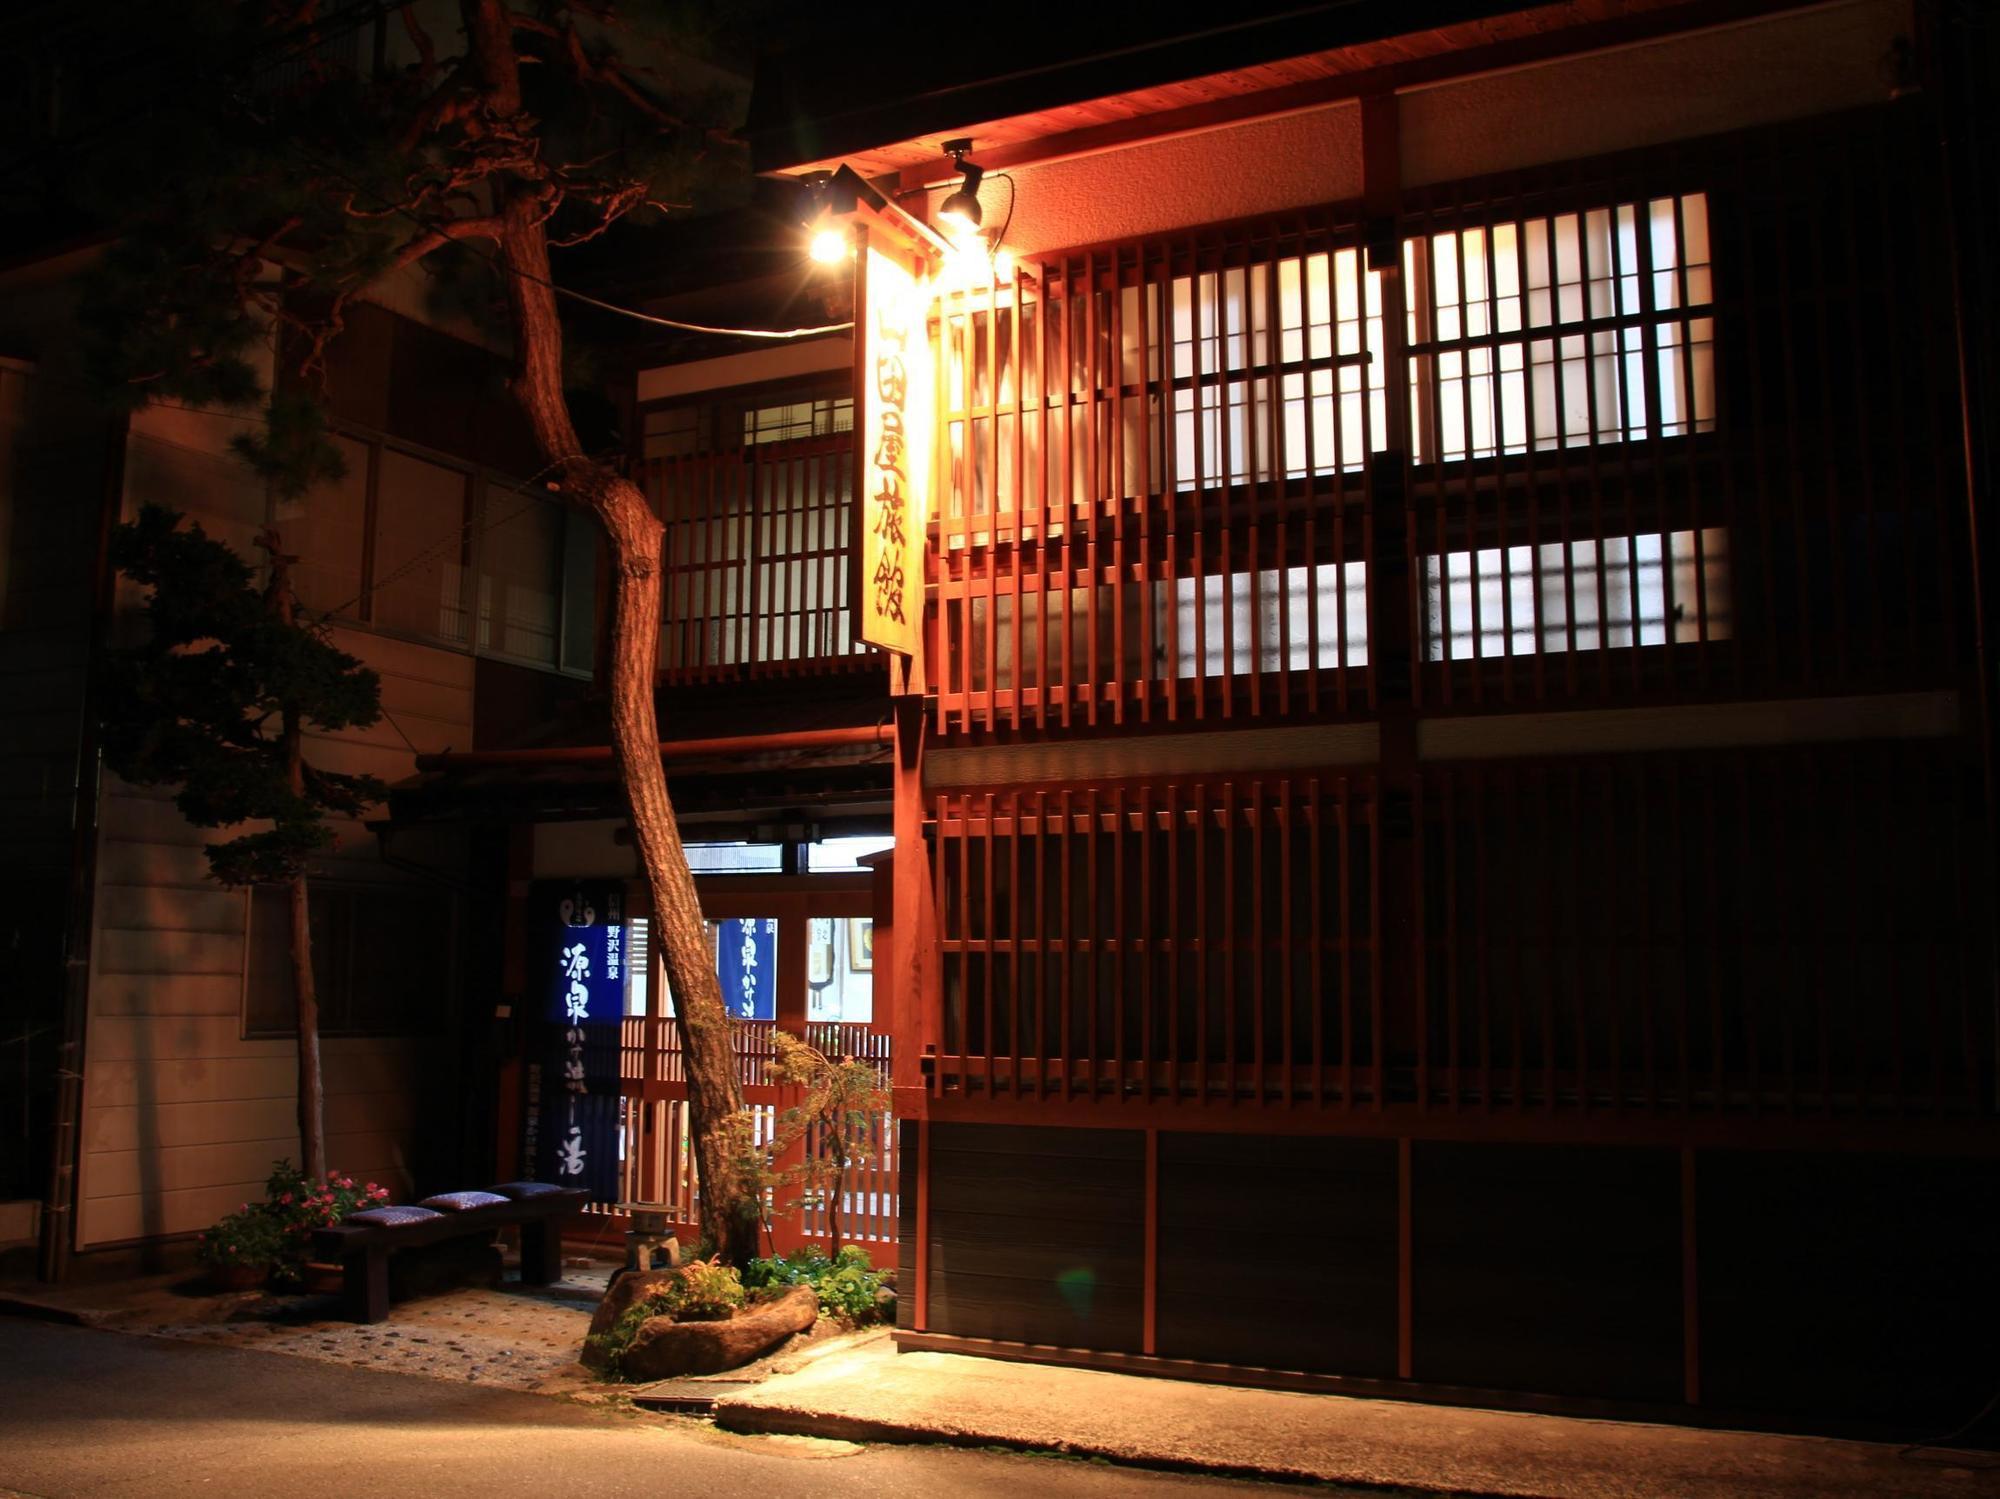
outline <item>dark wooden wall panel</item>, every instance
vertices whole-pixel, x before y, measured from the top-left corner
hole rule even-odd
[[[1872,1417],[1930,1436],[1968,1421],[2000,1383],[2000,1290],[1992,1263],[2000,1222],[2000,1162],[1780,1152],[1702,1152],[1697,1158],[1697,1251],[1701,1280],[1703,1401],[1719,1408],[1779,1410],[1821,1418]]]
[[[1386,1377],[1396,1373],[1397,1211],[1396,1145],[1391,1141],[1163,1132],[1159,1144],[1158,1353],[1171,1357],[1307,1371]]]
[[[1135,1131],[932,1124],[929,1169],[929,1330],[946,1334],[1136,1353],[1141,1344],[1144,1235],[1144,1135]]]
[[[896,1327],[906,1329],[915,1327],[917,1281],[916,1276],[917,1216],[920,1123],[916,1120],[905,1119],[897,1121],[898,1222]]]
[[[1682,1275],[1679,1156],[1671,1150],[1577,1146],[1506,1146],[1419,1142],[1413,1153],[1414,1377],[1426,1382],[1597,1397],[1672,1402],[1682,1397]]]

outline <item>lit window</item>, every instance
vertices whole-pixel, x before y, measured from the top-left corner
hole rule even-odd
[[[1616,648],[1727,639],[1731,635],[1727,531],[1711,529],[1622,537],[1447,553],[1426,557],[1427,659],[1439,660]]]
[[[1594,443],[1681,436],[1714,428],[1712,284],[1705,194],[1691,194],[1405,239],[1413,434],[1418,462],[1455,461]]]
[[[853,402],[851,396],[817,398],[776,405],[751,408],[743,412],[743,442],[745,447],[846,433],[853,429]]]

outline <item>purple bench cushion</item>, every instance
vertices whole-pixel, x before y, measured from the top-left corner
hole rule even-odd
[[[504,1198],[518,1200],[544,1195],[563,1190],[555,1184],[531,1181],[517,1181],[497,1185],[491,1190]]]
[[[341,1223],[383,1226],[402,1226],[439,1218],[441,1214],[424,1207],[414,1206],[388,1206],[362,1210],[348,1215]]]
[[[510,1199],[491,1192],[471,1190],[439,1194],[422,1200],[420,1207],[446,1212],[453,1212],[505,1203]]]

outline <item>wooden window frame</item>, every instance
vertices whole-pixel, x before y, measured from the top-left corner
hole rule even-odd
[[[591,679],[593,671],[563,666],[570,649],[566,568],[559,553],[556,565],[557,626],[554,661],[541,662],[477,643],[477,586],[483,564],[487,532],[494,500],[512,496],[566,510],[559,501],[543,500],[527,491],[522,481],[433,448],[353,424],[341,423],[329,428],[333,435],[363,446],[367,454],[363,496],[359,597],[350,608],[329,610],[322,617],[378,635],[581,680]],[[393,449],[407,457],[463,475],[465,484],[458,563],[466,580],[466,638],[458,641],[439,634],[382,623],[376,619],[376,556],[383,452]]]
[[[239,1002],[240,1034],[244,1040],[293,1040],[297,1034],[296,1020],[282,1026],[259,1025],[253,1015],[250,988],[255,967],[253,955],[257,934],[255,910],[259,893],[268,891],[274,902],[288,898],[282,884],[247,887],[244,893],[244,954]],[[325,1039],[374,1038],[404,1039],[442,1036],[448,1031],[449,1017],[445,1011],[432,1011],[430,1023],[397,1027],[328,1024],[326,1018],[327,995],[319,994],[322,1013],[320,1035]],[[451,892],[424,888],[414,893],[441,903],[445,914],[443,942],[445,957],[439,992],[446,1004],[456,992],[461,966],[458,942],[465,915],[457,898]],[[310,880],[307,898],[367,895],[406,899],[414,892],[407,889],[366,882],[331,879]],[[285,950],[287,976],[290,970],[289,931],[280,935]],[[339,996],[352,1012],[351,993]]]

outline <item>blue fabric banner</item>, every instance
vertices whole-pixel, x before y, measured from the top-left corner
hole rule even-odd
[[[724,1004],[731,1016],[738,1019],[775,1020],[777,918],[729,918],[718,923],[716,967]]]
[[[616,1022],[622,1018],[624,998],[624,927],[620,924],[562,927],[546,1019],[564,1025]]]

